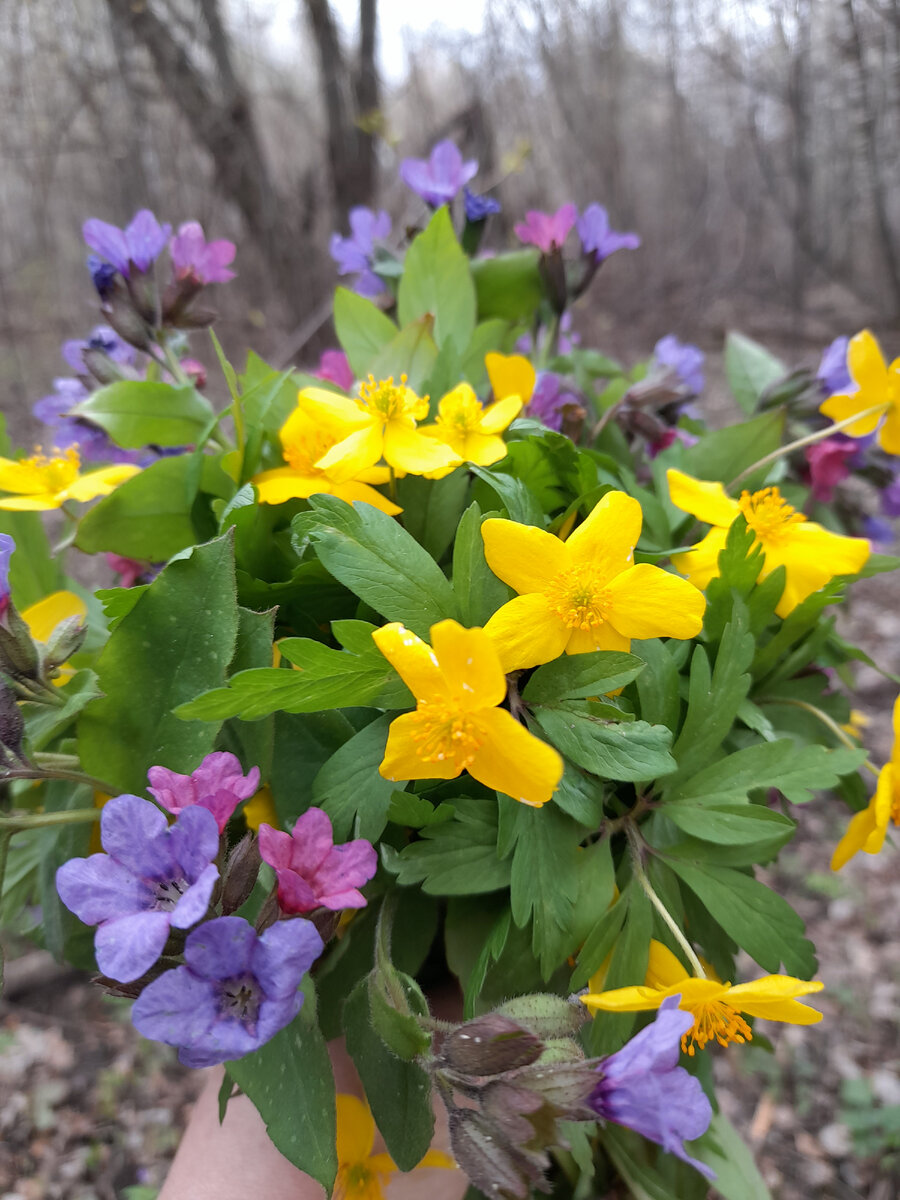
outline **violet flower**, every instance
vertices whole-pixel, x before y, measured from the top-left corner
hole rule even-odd
[[[138,462],[139,452],[124,449],[115,445],[103,429],[84,419],[67,415],[71,409],[90,394],[80,379],[58,378],[54,382],[54,392],[35,402],[32,407],[33,415],[48,427],[51,444],[54,450],[63,451],[73,446],[78,448],[80,457],[85,462],[129,463]]]
[[[597,266],[616,251],[622,249],[638,249],[641,244],[640,236],[634,232],[623,233],[611,229],[607,210],[596,202],[587,207],[577,221],[577,230],[582,246],[583,253],[593,259]]]
[[[823,395],[827,396],[856,390],[856,386],[849,372],[847,361],[847,353],[850,339],[846,336],[840,336],[832,341],[825,350],[816,373]]]
[[[201,284],[226,282],[234,278],[235,273],[228,268],[235,256],[236,248],[234,242],[224,239],[207,242],[201,225],[196,221],[189,221],[180,226],[177,235],[172,238],[170,245],[170,255],[175,276],[178,280],[190,278]]]
[[[222,832],[240,802],[249,798],[259,789],[260,769],[254,766],[244,777],[240,763],[236,756],[228,752],[214,752],[207,755],[198,767],[189,775],[183,775],[161,766],[153,766],[148,770],[149,790],[159,804],[172,813],[178,815],[186,809],[197,806],[210,811],[217,821],[218,833]]]
[[[863,535],[871,542],[874,547],[891,547],[895,539],[894,530],[890,522],[874,516],[866,516],[863,521]]]
[[[400,164],[399,173],[401,180],[412,190],[430,205],[436,208],[451,202],[466,183],[477,173],[479,163],[475,160],[464,161],[459,150],[451,140],[443,140],[433,147],[428,159],[405,158]]]
[[[575,205],[570,203],[563,206],[552,214],[536,210],[527,210],[525,221],[515,224],[514,231],[522,243],[534,245],[544,254],[550,254],[556,249],[561,249],[576,222],[577,212]]]
[[[305,913],[321,907],[334,911],[364,907],[367,902],[358,889],[373,877],[377,869],[377,855],[373,846],[362,838],[335,847],[331,821],[323,810],[313,806],[298,818],[290,836],[262,822],[259,827],[259,848],[262,859],[275,869],[278,882],[278,901],[283,912],[290,913]]]
[[[804,453],[807,464],[812,497],[817,501],[827,503],[832,501],[837,484],[849,476],[850,472],[849,460],[857,454],[857,448],[852,440],[835,437],[830,437],[805,448]]]
[[[106,301],[112,296],[115,286],[116,277],[118,273],[116,268],[96,255],[92,254],[87,257],[87,266],[94,286],[101,300]]]
[[[653,1023],[634,1036],[622,1049],[603,1060],[597,1069],[601,1078],[589,1102],[601,1118],[634,1130],[691,1165],[707,1178],[716,1178],[710,1168],[687,1153],[683,1143],[699,1137],[708,1129],[712,1116],[711,1105],[698,1079],[678,1065],[681,1037],[692,1025],[693,1015],[679,1009],[680,995],[664,1000]]]
[[[127,279],[133,266],[140,274],[147,271],[165,247],[171,234],[171,224],[160,224],[151,210],[143,209],[138,212],[124,230],[111,224],[92,217],[84,223],[82,232],[85,242],[99,257],[107,262]]]
[[[321,353],[318,369],[314,373],[316,377],[333,383],[347,393],[351,390],[355,381],[354,374],[344,351],[335,349],[328,349]]]
[[[884,516],[895,518],[900,517],[900,474],[895,474],[893,481],[882,490],[880,500],[881,511]]]
[[[549,429],[560,432],[563,424],[563,411],[566,406],[580,403],[577,395],[569,391],[563,391],[561,376],[551,372],[541,372],[538,376],[533,393],[525,411],[524,415],[539,420]]]
[[[88,373],[89,369],[84,356],[90,351],[99,351],[114,363],[126,366],[133,366],[136,360],[136,350],[126,343],[113,329],[105,325],[100,325],[95,327],[86,339],[69,339],[62,344],[61,353],[66,363],[81,375]]]
[[[9,575],[11,557],[16,548],[15,540],[7,533],[0,533],[0,623],[2,623],[10,604],[11,594]]]
[[[145,987],[132,1008],[132,1021],[141,1035],[179,1047],[179,1061],[190,1067],[205,1067],[240,1057],[262,1046],[295,1018],[305,999],[298,985],[323,950],[323,941],[311,922],[301,919],[277,922],[260,936],[244,918],[226,915],[207,922],[187,936],[184,953],[185,964],[165,973]]]
[[[478,223],[484,221],[490,215],[500,213],[501,205],[497,199],[486,195],[478,195],[472,192],[468,187],[463,187],[465,218],[472,223]]]
[[[675,335],[669,334],[658,341],[654,348],[654,357],[658,366],[672,371],[686,388],[696,395],[703,391],[705,381],[703,369],[705,361],[705,354],[696,345],[681,342]]]
[[[370,298],[377,296],[386,288],[383,282],[372,270],[376,242],[385,240],[390,234],[392,225],[389,215],[383,209],[378,212],[360,205],[348,213],[352,237],[344,237],[337,233],[333,233],[329,246],[329,253],[338,266],[338,275],[358,275],[353,287],[357,293]]]
[[[56,885],[62,902],[86,924],[99,926],[94,940],[97,963],[102,974],[124,983],[140,978],[157,961],[168,939],[170,928],[186,929],[204,918],[219,872],[214,862],[220,843],[213,815],[198,807],[182,813],[170,828],[163,813],[149,801],[127,794],[115,797],[104,806],[100,817],[101,842],[106,852],[69,860],[57,870]]]

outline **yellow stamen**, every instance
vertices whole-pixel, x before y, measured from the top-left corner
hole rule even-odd
[[[331,436],[320,430],[310,430],[305,436],[303,441],[297,441],[283,446],[283,454],[286,462],[294,469],[304,474],[315,474],[320,472],[315,464],[336,444],[336,438]]]
[[[78,476],[80,465],[80,457],[77,448],[71,447],[62,454],[54,456],[45,456],[39,445],[34,456],[22,460],[22,465],[29,467],[40,473],[49,492],[59,492],[71,485]]]
[[[421,419],[428,414],[428,397],[420,398],[407,388],[407,375],[400,376],[400,386],[395,386],[393,377],[378,381],[370,374],[368,382],[360,384],[360,400],[373,416],[379,417],[385,421],[401,419]]]
[[[483,743],[484,737],[476,720],[458,704],[442,699],[432,700],[419,700],[414,718],[419,730],[413,736],[420,757],[427,762],[450,762],[461,771],[473,761],[478,750]]]
[[[691,1005],[689,1010],[694,1017],[694,1025],[683,1035],[681,1045],[682,1051],[694,1056],[696,1048],[703,1050],[708,1042],[715,1041],[724,1047],[733,1042],[741,1044],[752,1039],[752,1031],[740,1013],[721,1000],[716,999]]]
[[[749,527],[754,531],[759,539],[771,542],[780,540],[789,526],[807,521],[805,514],[796,511],[782,496],[778,488],[773,486],[751,493],[743,491],[738,502]]]
[[[484,413],[481,405],[472,393],[445,398],[441,403],[436,424],[451,435],[463,435],[476,431]]]
[[[610,605],[609,592],[600,576],[591,567],[577,567],[561,573],[551,580],[545,593],[549,606],[569,628],[586,630],[603,624],[607,617]]]

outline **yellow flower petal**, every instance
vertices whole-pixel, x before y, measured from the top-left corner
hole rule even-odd
[[[721,483],[696,479],[671,467],[667,472],[667,476],[670,498],[674,505],[704,522],[715,526],[728,527],[740,513],[739,503],[727,495]]]
[[[442,759],[424,757],[422,738],[422,725],[416,712],[400,715],[390,724],[384,758],[379,767],[379,774],[387,780],[396,781],[426,779],[452,779],[460,775],[463,769],[456,757],[448,756]]]
[[[567,568],[568,560],[564,543],[545,530],[500,518],[492,518],[485,521],[481,527],[486,561],[494,574],[520,594],[542,592],[553,577]]]
[[[678,957],[662,942],[652,938],[650,944],[647,971],[645,977],[645,985],[656,988],[665,989],[687,978],[688,974]]]
[[[724,549],[728,532],[727,528],[713,527],[706,536],[689,551],[672,555],[671,561],[676,570],[685,575],[693,586],[701,590],[705,589],[710,580],[719,575],[718,560],[720,552]]]
[[[371,418],[357,400],[336,392],[318,388],[307,388],[299,391],[297,398],[297,405],[313,422],[329,427],[336,421],[351,426],[361,426]]]
[[[424,1157],[416,1166],[415,1170],[426,1168],[444,1168],[455,1169],[457,1165],[451,1157],[439,1150],[429,1149]]]
[[[526,404],[530,401],[536,382],[536,371],[528,359],[519,355],[507,356],[492,352],[485,355],[485,363],[495,400],[503,400],[512,395],[519,397],[522,404]]]
[[[824,986],[821,981],[805,981],[782,975],[771,975],[731,987],[724,998],[726,1003],[751,1016],[795,1024],[816,1024],[822,1019],[822,1013],[798,1002],[798,997],[820,992]]]
[[[512,421],[517,417],[523,406],[523,400],[519,394],[515,394],[496,401],[485,409],[479,424],[479,431],[484,434],[498,434],[507,428]]]
[[[888,411],[880,430],[878,437],[879,444],[885,452],[894,455],[900,455],[900,405],[896,404]]]
[[[33,639],[46,645],[59,623],[72,617],[78,617],[84,620],[87,615],[87,607],[83,599],[70,591],[63,590],[54,592],[26,608],[21,614]]]
[[[44,494],[47,490],[47,484],[44,472],[40,471],[30,460],[18,461],[0,457],[0,490],[13,492],[21,494]]]
[[[486,735],[486,739],[476,753],[468,768],[469,774],[484,784],[530,806],[539,807],[549,801],[562,776],[564,763],[556,750],[532,734],[507,711],[499,708],[490,708],[479,713],[477,718],[479,727]]]
[[[363,472],[375,466],[382,456],[384,436],[379,422],[370,419],[368,424],[355,431],[333,446],[314,464],[318,469],[328,473],[333,482],[343,482],[357,477]]]
[[[643,639],[659,637],[691,638],[701,631],[706,604],[705,596],[695,586],[675,575],[649,564],[639,564],[621,573],[611,580],[606,590],[610,600],[609,620],[621,634],[632,638]]]
[[[564,652],[571,655],[598,651],[622,651],[627,653],[631,646],[631,638],[623,635],[607,620],[603,624],[584,629],[572,630]]]
[[[371,505],[388,515],[393,516],[403,511],[401,507],[367,484],[357,480],[351,480],[346,482],[333,485],[329,490],[334,495],[350,503],[363,502]]]
[[[274,505],[283,503],[291,498],[306,498],[318,492],[330,492],[331,488],[327,479],[322,473],[307,474],[296,471],[290,467],[282,467],[264,471],[253,477],[252,482],[257,490],[259,502]]]
[[[400,421],[391,421],[386,426],[384,436],[384,458],[395,470],[415,474],[421,474],[459,465],[461,461],[460,457],[451,447],[426,436],[414,428]]]
[[[117,464],[89,472],[77,478],[59,494],[61,500],[87,501],[96,497],[108,495],[120,485],[140,472],[140,467],[130,464]]]
[[[430,646],[400,623],[393,622],[373,632],[372,637],[380,651],[398,673],[417,699],[432,700],[448,695],[448,687],[435,654]]]
[[[277,829],[281,828],[272,793],[268,785],[264,785],[246,803],[243,810],[243,814],[248,827],[253,830],[257,831],[263,822]]]
[[[566,648],[572,630],[549,608],[546,598],[541,594],[533,593],[516,597],[501,607],[488,621],[485,630],[496,646],[501,665],[505,673],[546,663],[560,656]]]
[[[835,848],[830,865],[832,870],[836,871],[840,869],[866,846],[870,836],[877,831],[873,799],[867,808],[854,814],[850,821],[847,829]]]
[[[22,495],[10,496],[0,499],[0,509],[11,511],[47,511],[60,507],[63,501],[60,494],[46,493],[26,496]]]
[[[820,405],[820,411],[834,422],[841,422],[879,403],[879,399],[860,391],[850,394],[835,394]],[[870,434],[877,426],[883,415],[875,412],[845,427],[841,432],[851,437],[858,438]]]
[[[375,1132],[375,1122],[367,1105],[356,1097],[350,1094],[338,1093],[336,1097],[337,1121],[337,1131],[336,1144],[338,1160],[341,1165],[364,1162],[370,1156],[374,1142]]]
[[[870,557],[871,548],[867,539],[841,536],[810,521],[788,526],[778,540],[764,541],[765,563],[760,578],[764,578],[783,563],[786,569],[785,589],[775,611],[780,617],[785,617],[801,602],[836,576],[842,574],[856,574]]]
[[[642,985],[619,988],[597,994],[590,993],[581,997],[582,1002],[592,1011],[621,1012],[652,1011],[659,1008],[667,993],[663,990]]]
[[[455,447],[460,458],[467,462],[482,466],[488,466],[498,462],[507,455],[507,446],[503,439],[496,435],[487,435],[482,433],[474,432],[466,435],[462,442],[462,447]]]
[[[605,495],[595,506],[585,521],[575,529],[565,543],[569,563],[573,565],[587,565],[593,568],[601,580],[607,581],[634,564],[634,549],[640,536],[642,524],[642,511],[638,501],[620,491],[613,491]]]
[[[453,620],[443,620],[431,628],[431,644],[443,676],[454,696],[463,702],[464,707],[471,710],[499,705],[505,699],[507,684],[494,644],[488,634],[481,628],[466,629]]]
[[[887,370],[887,366],[876,338],[869,329],[864,329],[850,339],[847,354],[848,371],[861,390],[870,391],[884,386]]]
[[[899,694],[894,703],[892,714],[892,724],[894,741],[892,751],[891,761],[898,769],[898,778],[900,778],[900,696]]]

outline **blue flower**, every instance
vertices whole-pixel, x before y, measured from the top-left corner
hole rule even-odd
[[[594,262],[598,265],[613,253],[620,249],[638,249],[642,243],[637,233],[623,233],[611,229],[607,210],[597,202],[587,207],[577,221],[577,231],[581,240],[583,253],[593,258]]]
[[[832,341],[823,353],[816,375],[825,397],[854,390],[856,386],[850,375],[847,363],[847,353],[850,339],[846,336],[840,336]]]
[[[496,199],[490,196],[474,194],[466,185],[463,189],[464,199],[464,209],[466,218],[469,222],[476,223],[483,221],[490,215],[501,212],[501,203]]]

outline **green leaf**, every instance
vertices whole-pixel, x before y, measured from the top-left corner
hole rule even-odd
[[[353,736],[355,730],[345,715],[337,710],[319,713],[303,714],[276,713],[273,719],[273,746],[270,785],[282,828],[291,827],[298,816],[305,812],[312,803],[312,783],[318,771],[340,745]]]
[[[726,376],[733,395],[746,414],[753,412],[769,387],[783,378],[788,372],[787,366],[758,343],[735,331],[729,331],[726,338],[724,362]],[[763,457],[761,452],[756,457]]]
[[[196,542],[197,533],[191,516],[197,487],[191,468],[191,455],[160,459],[128,480],[89,510],[79,523],[75,545],[87,553],[110,552],[152,562],[164,561]]]
[[[460,611],[460,619],[466,627],[483,626],[494,612],[507,602],[510,594],[506,585],[493,574],[486,562],[481,527],[484,521],[500,514],[494,513],[482,514],[479,504],[473,502],[462,515],[456,533],[453,550],[452,584]]]
[[[429,314],[434,318],[434,339],[439,348],[451,337],[460,354],[468,348],[476,323],[476,297],[467,257],[457,241],[448,209],[443,206],[434,214],[425,230],[415,238],[406,254],[403,273],[398,290],[398,316],[401,326]]]
[[[191,772],[214,744],[219,722],[186,724],[173,716],[173,710],[200,688],[222,684],[234,651],[238,620],[231,538],[225,537],[193,549],[188,555],[169,564],[115,628],[95,664],[103,697],[91,701],[81,714],[78,726],[79,751],[86,772],[108,781],[120,791],[140,794],[145,788],[148,767],[159,763],[179,772]]]
[[[397,910],[398,893],[395,891],[387,896],[380,909],[375,940],[375,965],[368,978],[369,1005],[373,1026],[387,1046],[404,1061],[412,1061],[429,1050],[432,1038],[417,1019],[429,1015],[428,1004],[416,981],[407,974],[397,969],[391,958],[391,935],[394,914]]]
[[[477,295],[478,319],[500,318],[516,323],[531,320],[543,297],[543,291],[539,269],[539,253],[533,249],[522,249],[513,252],[472,261],[471,268]]]
[[[555,806],[549,805],[540,810],[516,803],[514,814],[514,844],[512,861],[510,902],[513,919],[521,929],[532,921],[532,942],[535,956],[540,960],[543,977],[548,980],[572,948],[571,928],[578,889],[576,870],[577,849],[581,838],[581,827]]]
[[[60,707],[23,703],[20,708],[25,719],[29,750],[33,753],[44,750],[73,724],[77,716],[88,703],[102,694],[97,686],[97,677],[93,670],[86,669],[77,672],[59,692],[65,703]]]
[[[577,965],[570,984],[572,990],[579,990],[587,984],[590,978],[600,967],[613,948],[620,933],[628,911],[628,900],[620,897],[608,909],[594,927],[578,954]]]
[[[722,1111],[714,1112],[708,1131],[690,1144],[690,1153],[715,1171],[715,1191],[725,1200],[771,1200],[771,1195],[757,1167],[752,1153],[732,1123]]]
[[[664,643],[657,638],[632,642],[632,649],[637,657],[644,661],[645,668],[636,679],[636,686],[640,708],[639,715],[648,723],[665,725],[674,730],[678,728],[680,721],[681,703],[679,687],[679,669],[671,652],[679,643]]]
[[[488,485],[499,497],[511,520],[541,528],[545,527],[544,513],[537,498],[520,479],[502,472],[470,465],[471,471]]]
[[[293,1022],[255,1052],[227,1064],[228,1074],[248,1096],[261,1115],[272,1143],[291,1163],[321,1183],[330,1195],[337,1171],[335,1089],[328,1049],[317,1022],[314,985],[308,975],[302,985],[305,998],[302,1009]]]
[[[398,334],[398,326],[370,300],[343,287],[337,287],[335,294],[333,316],[335,331],[339,341],[346,354],[355,377],[362,379],[367,376],[376,357]]]
[[[604,695],[633,681],[645,667],[641,659],[629,653],[606,651],[597,652],[561,657],[537,669],[523,691],[522,698],[529,703],[542,704],[560,700]]]
[[[855,771],[865,756],[865,751],[844,749],[830,750],[820,745],[799,746],[789,738],[745,747],[706,767],[664,792],[665,800],[678,803],[690,801],[695,806],[731,804],[744,798],[755,789],[777,787],[792,803],[804,803],[812,800],[817,792],[835,787],[840,777]]]
[[[337,841],[344,842],[352,835],[376,842],[387,824],[391,798],[397,783],[380,776],[378,768],[383,758],[391,718],[385,715],[368,724],[337,750],[319,771],[313,783],[312,796],[313,804],[323,809],[331,817]]]
[[[402,1171],[411,1171],[422,1159],[430,1146],[434,1131],[434,1116],[431,1100],[431,1081],[426,1071],[415,1063],[401,1061],[389,1050],[371,1024],[368,983],[362,980],[355,988],[344,1005],[343,1016],[347,1049],[357,1069],[376,1123],[390,1155]]]
[[[695,445],[686,449],[683,458],[683,470],[697,478],[722,481],[726,484],[751,465],[780,446],[784,425],[784,412],[774,410],[748,421],[703,435]],[[756,477],[752,477],[743,484],[749,488],[755,481]]]
[[[451,585],[433,559],[396,521],[368,505],[351,505],[333,497],[316,496],[311,499],[312,512],[300,514],[292,522],[295,544],[300,538],[311,537],[322,564],[331,574],[389,621],[399,621],[426,639],[432,625],[445,618],[458,618],[458,609]]]
[[[466,501],[470,481],[466,470],[456,470],[439,480],[427,479],[421,476],[408,475],[398,481],[398,502],[404,509],[400,519],[404,527],[433,558],[439,561],[453,542]]]
[[[703,805],[682,802],[665,806],[664,815],[686,833],[696,838],[722,845],[743,844],[765,844],[767,853],[773,853],[793,836],[797,823],[777,812],[756,804]]]
[[[653,917],[649,900],[633,876],[623,890],[619,903],[624,905],[624,919],[621,932],[614,941],[611,960],[604,983],[604,989],[611,990],[624,986],[643,984],[647,969],[650,941],[653,929]],[[600,1013],[593,1019],[590,1035],[591,1054],[605,1055],[621,1047],[629,1036],[634,1023],[634,1013]]]
[[[510,886],[511,862],[498,857],[497,844],[498,827],[497,802],[459,796],[451,800],[455,810],[453,819],[421,829],[421,840],[411,843],[402,850],[395,865],[398,883],[404,886],[421,882],[424,892],[435,895],[461,895],[491,892]]]
[[[675,770],[676,764],[670,752],[673,733],[667,727],[656,725],[652,726],[643,721],[629,723],[611,722],[591,716],[583,707],[576,704],[559,704],[553,707],[536,707],[534,715],[551,742],[573,762],[601,778],[628,781],[652,780]]]
[[[487,389],[488,377],[484,359],[487,353],[502,351],[510,327],[508,321],[499,319],[491,319],[477,324],[462,365],[462,375],[480,395]]]
[[[85,418],[104,429],[115,443],[124,448],[137,449],[150,445],[174,447],[196,443],[214,415],[212,405],[192,386],[176,386],[160,382],[120,380],[101,388],[72,409],[72,416]]]
[[[393,791],[388,812],[388,819],[393,823],[411,828],[418,829],[450,819],[455,811],[453,805],[442,801],[436,806],[427,798],[411,792],[401,791]]]
[[[370,364],[369,371],[376,379],[384,379],[391,377],[398,381],[402,375],[406,374],[408,386],[419,393],[433,372],[438,356],[438,349],[433,336],[434,321],[430,314],[405,325],[390,342],[381,349]]]

